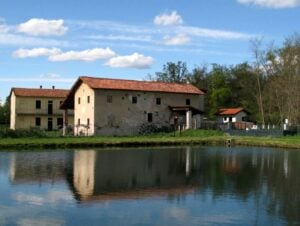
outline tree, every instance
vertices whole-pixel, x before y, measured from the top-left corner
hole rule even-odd
[[[163,66],[163,71],[161,72],[156,72],[154,78],[150,75],[150,79],[152,80],[159,81],[168,82],[185,83],[189,74],[188,75],[188,70],[186,64],[186,63],[180,61],[176,62],[178,63],[168,62],[164,65]]]
[[[215,114],[218,110],[219,108],[223,107],[227,107],[231,105],[231,99],[230,78],[231,80],[230,71],[224,66],[222,66],[217,64],[213,64],[211,72],[209,73],[208,82],[208,91],[207,95],[208,101],[209,106],[208,115],[211,118],[215,118]]]
[[[5,102],[3,106],[0,105],[0,124],[7,125],[9,124],[10,120],[10,116],[9,101],[9,97],[7,97]]]

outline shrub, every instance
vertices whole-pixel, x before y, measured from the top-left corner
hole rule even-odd
[[[138,130],[139,131],[139,135],[147,135],[157,133],[167,133],[173,131],[171,127],[169,126],[164,126],[158,127],[157,125],[153,124],[142,124]]]
[[[30,137],[46,137],[48,136],[46,132],[45,131],[35,127],[28,129],[18,129],[14,130],[7,128],[0,129],[0,137],[3,138],[13,138]]]

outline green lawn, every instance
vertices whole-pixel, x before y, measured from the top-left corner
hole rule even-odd
[[[179,133],[177,131],[174,137],[174,133],[162,133],[150,135],[126,137],[105,137],[101,136],[87,137],[65,137],[53,136],[42,138],[37,138],[31,137],[25,138],[0,138],[0,149],[4,150],[7,149],[21,149],[44,148],[50,148],[54,149],[59,148],[79,148],[90,147],[137,146],[147,146],[170,145],[190,145],[194,144],[203,145],[225,145],[227,139],[232,139],[232,145],[259,146],[271,147],[294,148],[300,149],[300,136],[289,136],[277,138],[265,137],[248,137],[236,136],[232,137],[224,135],[223,132],[206,130],[189,130]]]

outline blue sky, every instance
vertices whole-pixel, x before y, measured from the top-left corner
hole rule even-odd
[[[191,0],[187,1],[171,0],[112,0],[108,1],[100,0],[53,0],[49,1],[43,0],[2,0],[0,10],[0,99],[4,100],[9,94],[11,87],[50,87],[54,85],[58,88],[70,88],[78,76],[83,75],[142,80],[162,69],[163,64],[169,61],[176,62],[180,60],[186,62],[190,70],[196,65],[210,65],[214,63],[229,65],[252,60],[250,39],[263,38],[264,43],[274,42],[276,46],[280,46],[285,38],[299,31],[300,11],[300,0],[211,0],[207,1]]]

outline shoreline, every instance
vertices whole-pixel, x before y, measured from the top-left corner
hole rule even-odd
[[[0,151],[18,150],[22,149],[26,150],[31,149],[52,149],[57,150],[65,148],[91,148],[114,147],[141,147],[162,146],[187,145],[220,146],[243,146],[264,147],[277,148],[300,149],[300,136],[290,137],[280,137],[276,138],[268,137],[255,137],[227,136],[223,135],[221,136],[203,136],[199,137],[195,136],[162,137],[143,136],[131,137],[60,137],[38,138],[2,138],[0,141]],[[230,145],[227,143],[230,139]]]

